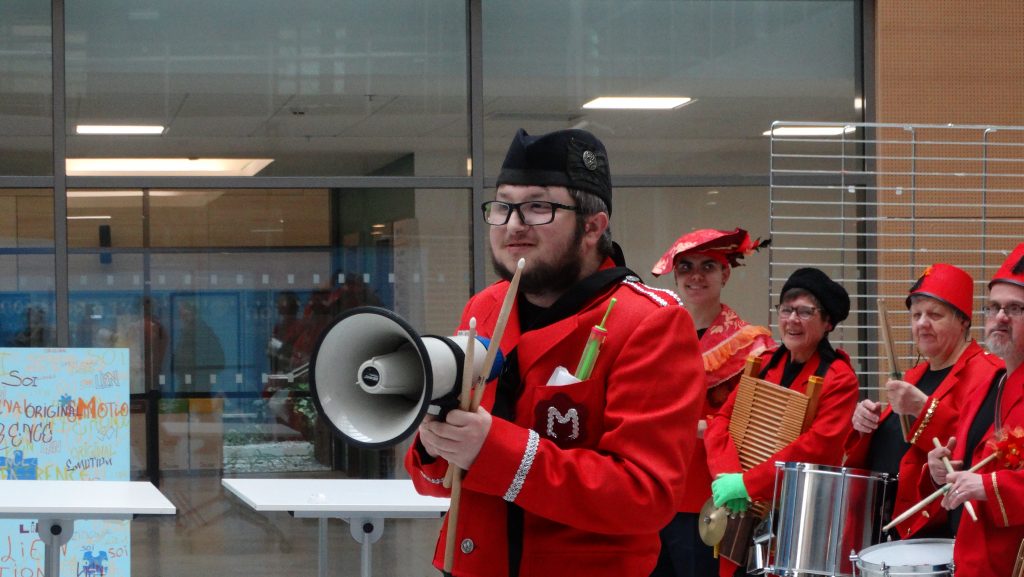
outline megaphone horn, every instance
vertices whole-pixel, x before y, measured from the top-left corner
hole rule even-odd
[[[357,307],[339,315],[323,333],[313,353],[310,364],[311,393],[319,413],[343,439],[360,447],[379,448],[395,445],[413,433],[429,410],[436,414],[438,400],[458,391],[462,381],[462,369],[469,341],[467,336],[442,337],[421,336],[404,320],[392,311],[378,307]],[[474,374],[481,374],[489,340],[477,337],[474,352]],[[502,362],[499,353],[492,367],[488,379],[494,378]]]

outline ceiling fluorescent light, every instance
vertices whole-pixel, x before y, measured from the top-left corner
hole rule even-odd
[[[88,215],[86,216],[67,216],[66,219],[69,220],[110,220],[112,216],[108,215]]]
[[[598,97],[583,105],[583,109],[607,109],[630,110],[667,110],[681,107],[692,102],[692,98],[684,97]]]
[[[132,197],[143,197],[143,191],[139,190],[111,190],[107,191],[101,190],[70,190],[66,193],[68,198],[109,198]],[[185,194],[181,191],[150,190],[149,197],[177,197]]]
[[[76,125],[76,134],[85,135],[162,135],[166,127],[157,125]]]
[[[247,176],[253,176],[272,162],[274,159],[212,158],[70,158],[65,162],[68,176]]]
[[[141,197],[144,193],[140,190],[115,190],[111,191],[91,190],[74,191],[70,190],[66,192],[68,198],[104,198],[127,197]]]
[[[809,125],[805,126],[780,126],[763,132],[763,135],[780,137],[791,136],[836,136],[853,132],[855,127],[847,125],[830,125],[812,126]]]

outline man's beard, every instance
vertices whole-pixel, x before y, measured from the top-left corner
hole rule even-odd
[[[548,262],[527,262],[520,278],[519,290],[525,294],[542,294],[549,293],[562,294],[578,281],[582,268],[582,260],[579,254],[580,242],[583,235],[583,228],[577,225],[573,240],[565,250],[552,261]],[[509,281],[513,278],[513,272],[501,262],[492,253],[492,266],[497,275],[504,280]]]
[[[995,333],[990,333],[986,335],[986,345],[990,352],[1005,360],[1014,353],[1014,346],[1012,338],[1012,328],[1008,327],[1005,332]]]

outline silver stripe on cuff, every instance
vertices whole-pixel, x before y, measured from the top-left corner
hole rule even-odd
[[[539,444],[539,434],[533,430],[528,430],[529,434],[525,452],[519,467],[512,482],[503,498],[508,502],[514,502],[522,488],[533,463]]]
[[[420,470],[420,474],[423,479],[432,484],[439,485],[443,484],[444,478],[438,478],[430,477],[424,472]]]

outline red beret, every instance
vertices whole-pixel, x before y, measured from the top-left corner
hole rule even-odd
[[[762,242],[758,239],[752,241],[747,231],[737,227],[734,231],[727,231],[711,229],[701,229],[682,235],[673,244],[653,266],[652,273],[656,276],[670,272],[674,266],[676,256],[688,253],[705,252],[710,253],[714,256],[720,256],[717,260],[723,264],[734,266],[739,266],[739,259],[769,244],[770,240]]]

